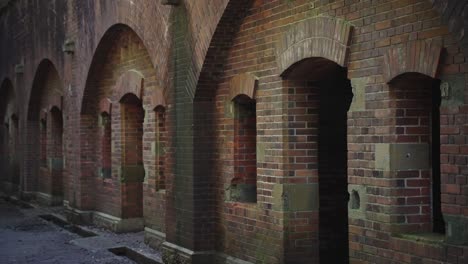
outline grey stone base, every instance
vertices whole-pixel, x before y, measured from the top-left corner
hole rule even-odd
[[[221,264],[254,264],[219,252],[213,251],[193,251],[176,245],[169,242],[164,242],[161,247],[163,258],[164,263],[167,264],[214,264],[212,263]]]
[[[150,246],[151,247],[157,249],[159,249],[164,242],[166,237],[165,234],[159,231],[146,227],[144,229],[144,242]]]
[[[446,242],[450,244],[457,245],[468,245],[468,218],[467,218],[460,216],[444,215],[444,219],[446,223]]]
[[[217,253],[216,256],[216,264],[254,264],[251,262],[246,261],[230,256],[229,256],[223,253]]]
[[[91,225],[92,223],[92,216],[93,212],[91,211],[84,211],[80,210],[70,207],[68,201],[64,201],[65,210],[65,214],[68,222],[75,224],[84,225]]]
[[[93,212],[92,221],[94,225],[100,226],[108,229],[116,233],[134,232],[143,231],[144,229],[144,223],[143,218],[134,218],[124,219],[99,212]]]
[[[214,263],[216,251],[200,251],[196,252],[176,245],[169,242],[164,242],[162,245],[162,257],[165,264],[205,264]]]
[[[68,221],[75,224],[94,225],[105,228],[114,232],[117,233],[136,232],[144,230],[144,223],[143,218],[136,218],[124,219],[100,212],[92,211],[84,211],[76,209],[66,205],[66,209],[65,213]]]
[[[40,192],[37,192],[36,195],[36,199],[40,205],[51,206],[63,205],[63,197],[61,196],[55,196],[48,194]]]

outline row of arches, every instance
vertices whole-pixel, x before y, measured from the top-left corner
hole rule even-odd
[[[26,159],[34,166],[26,167],[25,178],[52,203],[66,203],[72,208],[97,212],[122,219],[141,219],[136,225],[116,227],[117,231],[140,230],[143,226],[166,232],[166,199],[170,198],[182,217],[188,207],[202,221],[198,226],[176,222],[196,234],[204,232],[205,241],[191,247],[202,250],[214,249],[243,258],[252,257],[253,252],[236,250],[260,244],[255,254],[265,256],[269,231],[279,226],[284,233],[284,251],[274,257],[319,261],[326,263],[346,263],[349,258],[349,226],[357,223],[348,219],[348,210],[367,210],[363,192],[348,189],[350,184],[356,184],[348,171],[362,169],[348,166],[348,110],[353,97],[346,64],[351,26],[328,16],[302,21],[285,34],[276,54],[278,68],[240,83],[238,91],[230,80],[240,73],[228,68],[220,77],[218,69],[211,69],[221,57],[223,62],[235,64],[217,53],[217,48],[209,52],[197,85],[193,104],[186,108],[195,113],[177,115],[184,122],[192,121],[187,115],[194,114],[193,134],[181,135],[187,131],[179,131],[178,142],[174,143],[170,117],[174,112],[164,100],[167,96],[158,85],[152,64],[141,40],[130,28],[122,25],[113,26],[104,36],[98,47],[90,69],[78,115],[79,121],[79,163],[78,176],[66,173],[66,146],[67,126],[64,86],[59,80],[57,71],[49,61],[41,63],[35,80],[27,117]],[[404,225],[424,231],[444,232],[440,200],[439,136],[438,103],[436,72],[439,57],[430,55],[441,51],[428,44],[427,54],[415,55],[410,52],[426,45],[424,41],[402,49],[408,58],[428,55],[433,63],[419,65],[400,60],[400,49],[390,49],[384,58],[390,68],[384,69],[385,81],[389,83],[389,99],[382,103],[389,108],[392,121],[386,124],[391,130],[381,143],[430,143],[431,153],[423,166],[395,176],[406,183],[406,176],[423,180],[417,187],[425,190],[418,209],[423,215],[417,218],[405,215]],[[176,178],[179,194],[171,188],[175,166],[184,164],[175,164],[171,147],[178,144],[194,145],[193,171],[184,167],[179,172],[195,174],[193,181],[185,185],[182,177]],[[332,31],[321,31],[312,35],[302,34],[302,29],[324,24],[336,29],[337,40]],[[17,132],[18,118],[12,116],[2,138],[9,138]],[[179,195],[183,191],[197,198],[198,203],[185,206]],[[168,240],[186,245],[193,243],[196,239],[186,242],[181,234],[169,234]],[[408,200],[395,199],[392,205],[398,210]],[[237,16],[230,16],[227,27],[236,20]],[[320,39],[326,39],[328,44],[320,47]],[[66,188],[67,182],[73,182],[75,188]],[[220,42],[223,50],[230,45]],[[177,156],[177,160],[184,161],[184,156]],[[348,209],[348,194],[352,202]],[[271,217],[281,211],[281,217]],[[214,43],[221,40],[214,35]],[[363,156],[367,153],[351,153]],[[239,217],[247,219],[239,223]],[[297,201],[298,197],[308,201]]]

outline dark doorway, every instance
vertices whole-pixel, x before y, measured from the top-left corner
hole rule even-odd
[[[307,105],[306,114],[309,118],[307,126],[312,132],[307,141],[311,146],[310,152],[312,157],[316,155],[317,159],[309,164],[310,169],[318,168],[319,202],[319,229],[318,233],[320,263],[349,263],[348,236],[348,209],[347,150],[347,113],[353,96],[350,82],[347,78],[347,70],[333,62],[323,58],[311,58],[299,62],[292,66],[283,74],[284,78],[298,84],[302,81],[305,85],[301,87],[296,85],[295,91],[289,91],[296,95],[306,93],[305,101],[291,103],[297,108],[299,103]],[[301,116],[294,115],[291,120],[298,120]],[[313,132],[318,128],[318,133]]]
[[[432,176],[432,204],[433,232],[438,233],[445,234],[445,223],[443,217],[441,203],[441,186],[440,153],[440,105],[441,101],[440,80],[432,80],[432,104],[431,127],[431,132]]]
[[[121,106],[122,146],[122,163],[121,174],[122,187],[122,218],[138,218],[143,216],[143,184],[145,173],[143,163],[143,133],[144,111],[141,100],[133,94],[127,94],[120,99]]]
[[[414,232],[426,232],[445,233],[445,225],[442,214],[441,203],[440,136],[440,113],[439,109],[441,101],[440,81],[420,73],[411,72],[402,74],[396,77],[389,82],[391,95],[396,109],[396,126],[397,140],[404,138],[404,142],[410,144],[428,145],[428,153],[427,157],[429,166],[412,171],[415,176],[422,180],[418,187],[430,190],[421,194],[420,211],[421,217],[417,218],[412,223],[409,217],[406,222],[413,225],[419,225],[418,229],[414,228]]]

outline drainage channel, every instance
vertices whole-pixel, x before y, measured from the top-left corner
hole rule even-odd
[[[118,256],[121,256],[126,257],[131,260],[139,264],[162,264],[162,263],[155,260],[147,257],[127,247],[118,247],[114,248],[111,248],[107,250]]]
[[[93,237],[98,235],[92,232],[75,225],[71,225],[65,221],[58,217],[51,214],[47,214],[45,215],[39,215],[39,217],[56,225],[70,232],[77,234],[82,237]]]

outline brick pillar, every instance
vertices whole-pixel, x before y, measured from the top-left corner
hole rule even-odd
[[[180,258],[189,259],[191,263],[210,263],[211,254],[209,251],[214,249],[215,235],[215,221],[211,172],[211,148],[213,141],[210,135],[212,128],[209,115],[213,113],[213,102],[193,102],[194,92],[197,81],[193,66],[190,59],[191,53],[189,42],[191,38],[189,30],[185,6],[182,5],[173,10],[173,36],[174,54],[172,54],[172,70],[175,92],[173,96],[174,110],[170,116],[175,122],[172,134],[173,161],[172,176],[166,178],[166,241],[163,245],[163,259],[167,260],[175,256]],[[185,252],[180,251],[178,246],[189,250]],[[206,251],[201,254],[194,254],[198,251]]]

